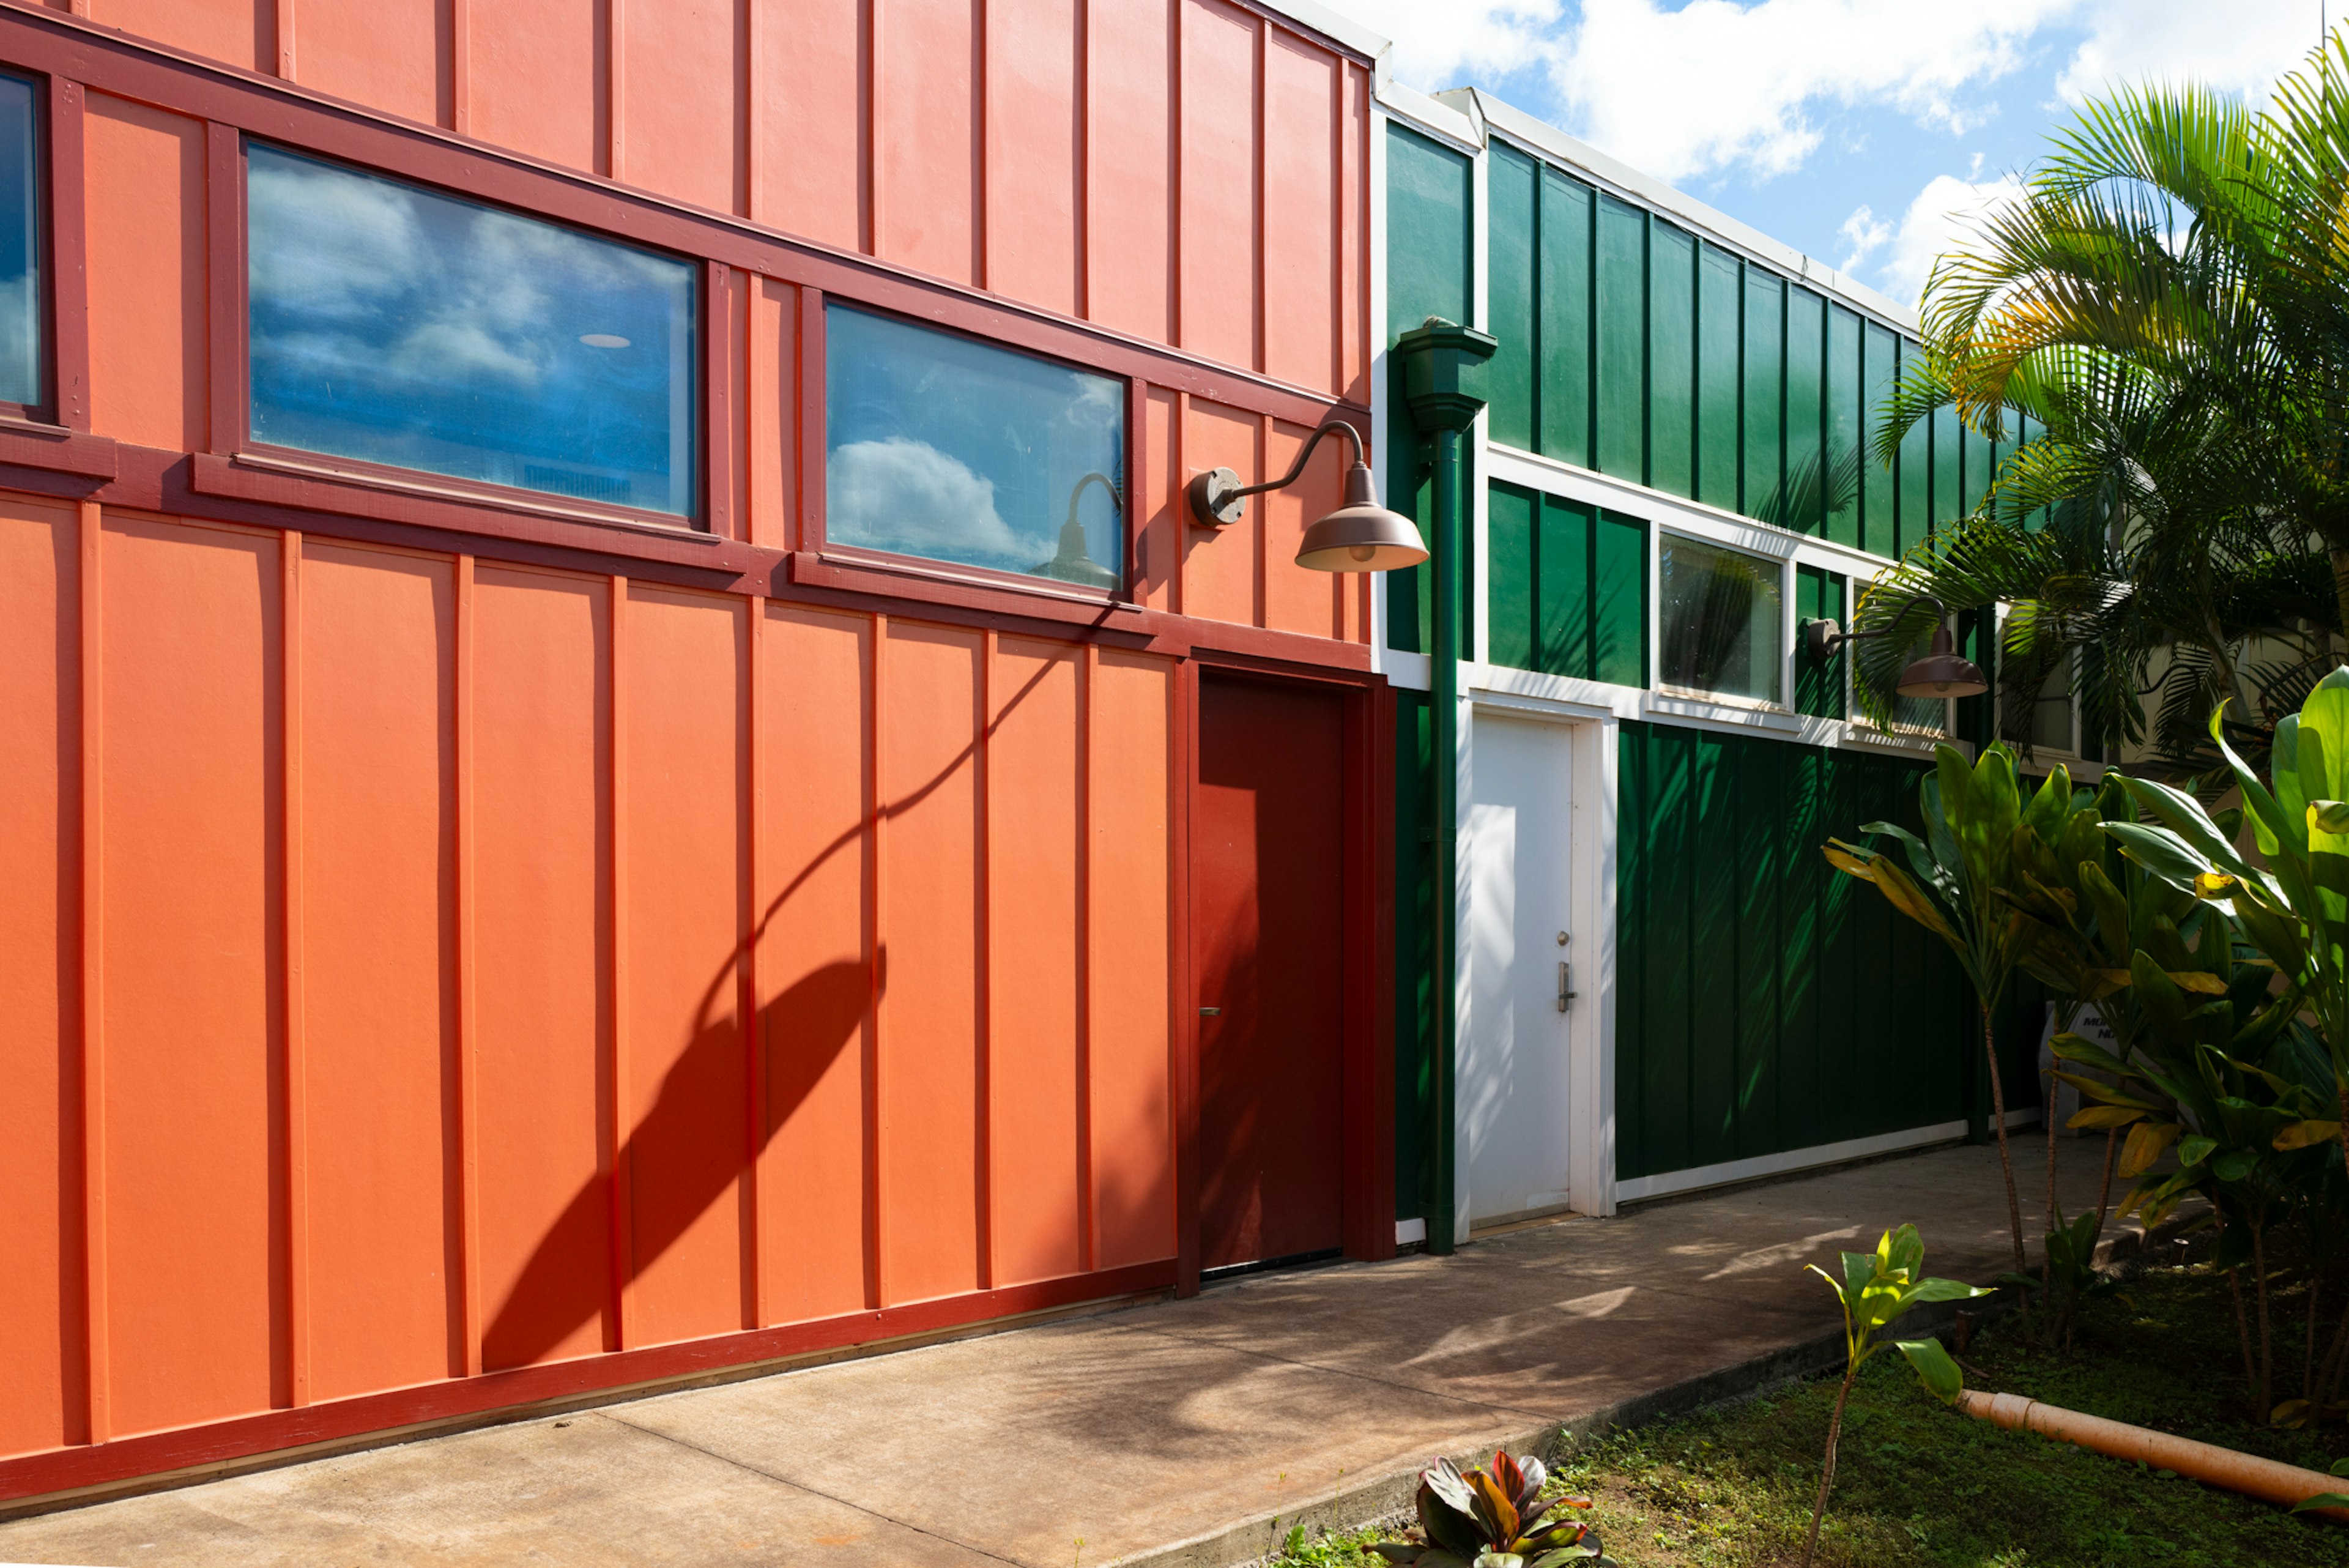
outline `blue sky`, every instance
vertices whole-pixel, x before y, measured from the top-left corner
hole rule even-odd
[[[1937,254],[2036,156],[2078,103],[2114,81],[2192,79],[2257,101],[2317,43],[2324,10],[2337,25],[2346,0],[1323,0],[1393,39],[1392,75],[1423,91],[1475,84],[1909,305]]]

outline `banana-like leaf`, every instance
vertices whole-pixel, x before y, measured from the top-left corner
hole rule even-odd
[[[2178,1144],[2178,1158],[2182,1168],[2198,1166],[2218,1147],[2216,1139],[2204,1135],[2195,1134],[2181,1138]]]
[[[2305,814],[2308,830],[2312,835],[2349,836],[2349,802],[2331,800],[2317,800],[2309,802]]]
[[[2142,1121],[2148,1114],[2146,1110],[2115,1106],[2095,1106],[2084,1109],[2068,1119],[2065,1125],[2070,1129],[2080,1130],[2114,1128]]]
[[[2151,1103],[2129,1095],[2100,1079],[2082,1075],[2058,1071],[2052,1075],[2079,1089],[2084,1094],[2106,1105],[2131,1107],[2149,1112],[2158,1109]]]
[[[2271,1145],[2280,1151],[2289,1151],[2339,1140],[2341,1134],[2340,1123],[2336,1120],[2320,1120],[2309,1119],[2292,1123],[2275,1135]]]
[[[1928,1389],[1945,1403],[1953,1402],[1963,1386],[1960,1370],[1938,1339],[1896,1341],[1896,1346],[1908,1360]]]
[[[2183,839],[2167,828],[2140,823],[2106,823],[2104,829],[2120,842],[2124,854],[2152,875],[2171,886],[2190,893],[2196,890],[2197,879],[2211,869],[2209,862],[2194,853]]]
[[[2133,1178],[2147,1170],[2186,1130],[2181,1124],[2142,1121],[2133,1127],[2126,1141],[2118,1164],[2118,1175]]]
[[[2338,1492],[2326,1492],[2317,1494],[2294,1504],[2289,1511],[2295,1513],[2318,1509],[2349,1509],[2349,1494]]]
[[[1907,875],[1881,857],[1873,864],[1871,878],[1897,910],[1926,928],[1962,954],[1965,942],[1938,907]]]

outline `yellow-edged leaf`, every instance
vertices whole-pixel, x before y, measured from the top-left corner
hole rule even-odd
[[[1862,880],[1874,881],[1871,862],[1843,849],[1832,843],[1822,846],[1822,853],[1833,867]]]
[[[2336,1120],[2312,1120],[2294,1122],[2279,1131],[2273,1141],[2273,1147],[2280,1151],[2288,1151],[2334,1141],[2340,1137],[2340,1123]]]
[[[2228,987],[2218,976],[2208,971],[2168,971],[2168,978],[2182,990],[2204,994],[2222,996],[2227,994]]]
[[[2065,1126],[2074,1129],[2102,1129],[2118,1127],[2140,1121],[2148,1114],[2144,1109],[2110,1106],[2098,1106],[2084,1109],[2069,1118]]]
[[[2124,1145],[2117,1168],[2122,1177],[2134,1178],[2148,1168],[2185,1130],[2181,1124],[2144,1121],[2133,1127]]]

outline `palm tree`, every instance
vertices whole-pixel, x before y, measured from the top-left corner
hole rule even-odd
[[[1971,243],[1937,264],[1924,299],[1924,352],[1899,385],[1876,430],[1877,456],[1887,462],[1914,422],[1941,406],[1994,439],[2019,412],[2046,430],[2003,462],[1991,493],[1962,525],[1923,543],[1858,608],[1858,629],[1929,629],[1919,588],[1957,609],[2006,601],[2006,700],[2029,701],[2051,671],[2077,657],[2076,686],[2090,731],[2116,744],[2145,739],[2147,680],[2161,668],[2157,746],[2181,762],[2201,754],[2200,716],[2224,702],[2245,726],[2289,711],[2333,656],[2332,635],[2349,625],[2349,38],[2335,35],[2259,109],[2194,87],[2126,88],[2082,109],[2011,202],[1982,217]],[[1858,645],[1861,701],[1882,716],[1909,637],[1891,635]]]

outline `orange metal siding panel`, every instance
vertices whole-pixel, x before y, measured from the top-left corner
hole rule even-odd
[[[877,150],[874,254],[888,261],[953,281],[982,286],[979,223],[981,89],[976,74],[978,0],[869,0],[874,9],[874,142]]]
[[[308,542],[304,547],[298,602],[302,964],[301,994],[310,1397],[326,1399],[462,1374],[463,1359],[457,1104],[454,578],[450,562]]]
[[[620,7],[621,149],[618,179],[719,213],[747,212],[743,161],[747,83],[738,62],[748,0],[662,0],[656,5],[638,2]]]
[[[1090,58],[1087,225],[1087,316],[1095,322],[1158,342],[1174,342],[1173,198],[1174,191],[1170,0],[1129,0],[1116,5],[1089,6],[1085,24]]]
[[[1295,559],[1309,522],[1335,509],[1340,501],[1343,466],[1351,454],[1342,437],[1326,437],[1316,450],[1305,474],[1291,487],[1257,498],[1263,506],[1266,626],[1327,639],[1345,636],[1342,616],[1343,593],[1357,580],[1350,576],[1299,567]],[[1274,477],[1287,472],[1310,430],[1273,420],[1267,441],[1266,469]]]
[[[198,121],[93,92],[87,95],[85,188],[92,428],[127,441],[180,451],[202,448],[205,410],[204,126]]]
[[[764,277],[753,277],[749,300],[746,392],[741,407],[749,456],[747,512],[750,542],[771,547],[788,547],[797,439],[795,393],[798,365],[797,334],[799,295],[797,287]]]
[[[987,286],[993,291],[1073,317],[1080,309],[1082,142],[1080,133],[1077,80],[1081,67],[1078,0],[987,0],[986,192]]]
[[[998,649],[991,684],[994,712],[988,753],[990,1144],[993,1251],[998,1286],[1071,1274],[1082,1269],[1080,1142],[1084,952],[1080,931],[1084,748],[1080,651],[1066,645],[1006,639]]]
[[[304,86],[425,124],[448,124],[451,115],[451,65],[449,32],[450,0],[370,0],[357,5],[311,0],[300,5],[292,74]]]
[[[110,518],[103,542],[104,850],[105,1205],[111,1430],[120,1436],[263,1410],[285,1398],[283,1128],[277,1113],[283,1064],[281,855],[280,569],[276,539],[163,521]]]
[[[0,502],[0,1257],[8,1261],[0,1295],[0,1335],[9,1374],[0,1379],[0,1456],[50,1449],[85,1438],[80,1293],[79,989],[80,867],[75,843],[79,809],[78,530],[74,510],[11,499]]]
[[[977,1142],[979,892],[975,870],[980,829],[978,774],[979,634],[893,623],[881,653],[879,790],[887,814],[882,846],[883,909],[888,984],[880,1005],[881,1226],[886,1303],[939,1297],[977,1288],[980,1267],[979,1148]]]
[[[1220,529],[1185,528],[1183,608],[1188,615],[1244,624],[1258,624],[1258,567],[1265,514],[1264,496],[1250,497],[1242,521]],[[1183,472],[1189,474],[1220,466],[1232,468],[1247,484],[1262,477],[1258,452],[1261,422],[1255,414],[1195,398],[1188,400],[1183,448]]]
[[[1153,388],[1144,407],[1142,457],[1136,503],[1142,514],[1137,531],[1136,590],[1141,600],[1154,609],[1178,612],[1185,521],[1183,483],[1188,472],[1180,465],[1178,394]]]
[[[476,927],[470,1076],[477,1139],[482,1365],[488,1369],[595,1353],[605,1347],[611,1256],[605,1121],[611,1088],[604,1064],[611,1030],[609,722],[609,593],[602,581],[481,566],[473,593],[471,869]]]
[[[1180,327],[1182,347],[1243,369],[1258,367],[1257,280],[1261,242],[1258,205],[1257,17],[1220,0],[1182,0],[1181,200]]]
[[[872,622],[866,618],[771,607],[761,638],[761,818],[758,825],[759,1007],[768,1094],[761,1166],[759,1255],[769,1321],[779,1323],[828,1316],[879,1304],[868,1300],[866,1102],[870,1081],[872,969],[865,936],[872,908],[870,881]]]
[[[865,208],[869,171],[866,8],[881,0],[750,0],[759,9],[759,57],[754,63],[757,136],[753,217],[764,224],[848,250],[868,248]]]
[[[93,22],[247,70],[274,74],[276,57],[276,7],[273,0],[92,0],[88,13]]]
[[[1266,373],[1302,387],[1336,392],[1340,225],[1337,146],[1340,66],[1336,57],[1278,29],[1271,29],[1265,48],[1264,207],[1271,219],[1264,229],[1264,351]]]
[[[740,986],[737,958],[742,905],[742,781],[747,742],[740,670],[747,633],[743,599],[631,587],[625,620],[627,909],[626,1113],[634,1284],[628,1344],[651,1344],[732,1331],[742,1326],[748,1065],[739,1023]]]
[[[466,129],[472,138],[593,173],[607,171],[609,148],[606,0],[499,0],[493,5],[468,4]]]
[[[1170,725],[1174,676],[1164,660],[1106,649],[1099,655],[1091,705],[1092,777],[1087,857],[1092,955],[1090,1085],[1098,1266],[1107,1270],[1171,1256],[1175,1252],[1170,1019]]]
[[[1340,281],[1339,339],[1341,396],[1365,407],[1370,404],[1369,368],[1371,358],[1369,296],[1368,139],[1370,134],[1369,73],[1349,62],[1344,67],[1340,145]]]

